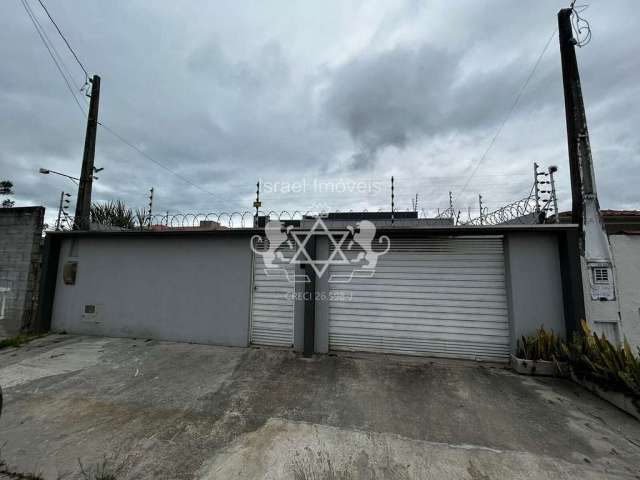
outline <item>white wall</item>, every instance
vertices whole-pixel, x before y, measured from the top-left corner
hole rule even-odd
[[[164,237],[149,235],[136,237],[100,236],[68,238],[62,242],[53,311],[52,330],[71,333],[156,339],[237,346],[248,346],[248,336],[252,257],[249,245],[249,236],[212,234],[200,236],[174,236]],[[62,274],[65,262],[73,260],[78,262],[76,285],[64,285]],[[98,305],[99,313],[95,320],[83,318],[84,304]]]
[[[623,334],[634,348],[640,347],[640,235],[611,235],[609,238],[612,250],[617,283],[617,287]]]

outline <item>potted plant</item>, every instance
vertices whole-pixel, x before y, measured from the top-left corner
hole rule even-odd
[[[581,332],[576,332],[570,342],[563,346],[564,356],[569,362],[571,379],[589,390],[640,420],[640,356],[634,354],[626,338],[622,346],[614,345],[603,335],[592,333],[587,323],[583,319]]]
[[[561,338],[552,331],[546,331],[542,325],[533,336],[523,336],[517,342],[516,353],[511,355],[511,366],[518,373],[528,375],[561,376],[565,376],[568,372],[567,365],[564,359],[563,343]]]

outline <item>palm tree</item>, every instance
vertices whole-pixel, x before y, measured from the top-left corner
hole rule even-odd
[[[124,202],[119,200],[102,203],[93,203],[90,208],[91,223],[96,223],[100,225],[118,227],[126,229],[133,229],[135,226],[135,215],[131,209],[126,206]]]

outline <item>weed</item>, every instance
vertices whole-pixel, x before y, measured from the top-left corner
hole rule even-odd
[[[80,459],[77,460],[80,468],[80,472],[85,480],[117,480],[124,468],[124,462],[117,462],[115,458],[109,458],[105,455],[99,463],[98,461],[94,467],[87,469],[86,470]]]
[[[13,337],[0,340],[0,349],[8,348],[12,348],[12,347],[16,348],[35,339],[45,336],[42,334],[20,334]]]

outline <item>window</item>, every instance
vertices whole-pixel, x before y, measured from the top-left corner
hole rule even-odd
[[[593,267],[592,272],[593,270],[593,275],[594,283],[603,284],[609,283],[609,269],[605,267]]]

